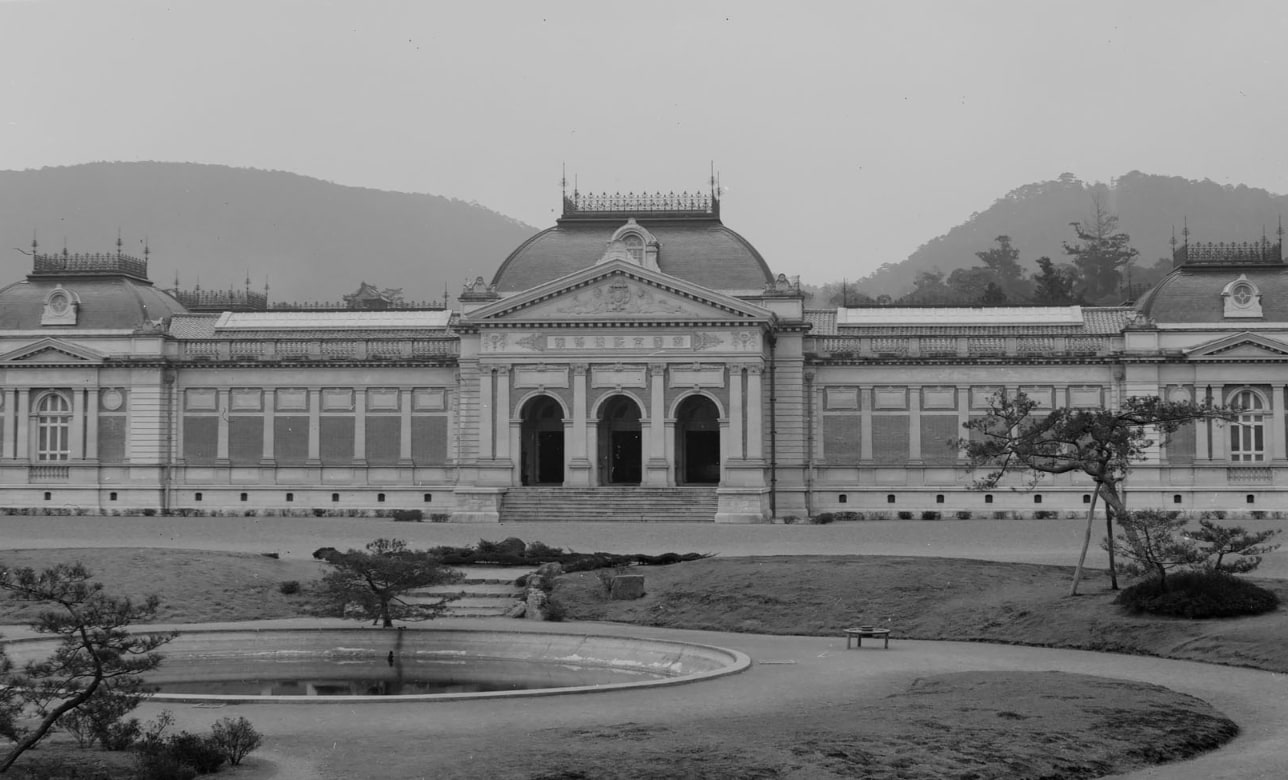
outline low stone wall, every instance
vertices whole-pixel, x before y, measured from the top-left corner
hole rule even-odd
[[[185,631],[161,649],[166,659],[159,670],[148,677],[156,683],[192,679],[184,674],[185,661],[201,662],[201,679],[237,679],[239,660],[269,658],[283,661],[332,660],[382,663],[391,652],[406,660],[519,661],[536,664],[571,665],[650,673],[655,679],[620,683],[491,692],[387,697],[272,696],[157,694],[156,701],[286,702],[317,703],[333,702],[428,700],[549,695],[686,683],[741,671],[750,666],[750,658],[739,652],[711,646],[604,635],[446,629],[289,629]],[[4,642],[5,649],[15,664],[49,656],[56,642],[42,638]]]

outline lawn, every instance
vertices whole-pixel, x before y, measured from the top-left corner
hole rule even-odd
[[[558,778],[904,778],[926,780],[1042,777],[1090,778],[1193,755],[1231,739],[1238,727],[1204,702],[1157,686],[1052,672],[998,673],[971,672],[912,679],[886,695],[879,713],[855,705],[850,696],[812,703],[784,701],[779,711],[718,718],[694,715],[690,722],[657,722],[629,710],[591,726],[531,724],[531,728],[505,734],[506,750],[494,750],[498,734],[453,732],[414,749],[397,733],[365,735],[362,753],[329,753],[322,773],[339,779],[362,771],[367,754],[381,757],[377,777],[421,777],[429,760],[435,777]],[[635,568],[646,577],[646,596],[636,601],[609,601],[595,572],[564,575],[553,595],[566,606],[569,619],[765,634],[837,636],[841,627],[862,623],[889,626],[897,639],[956,639],[1115,651],[1288,671],[1288,633],[1280,614],[1221,621],[1191,621],[1127,616],[1114,606],[1105,575],[1093,571],[1083,583],[1083,596],[1067,597],[1070,568],[954,559],[842,556],[713,558],[679,565]],[[163,595],[163,622],[235,621],[298,616],[311,609],[308,595],[283,596],[279,583],[296,579],[306,584],[322,574],[323,564],[246,554],[156,549],[72,549],[0,552],[0,566],[40,566],[79,559],[114,593]],[[32,615],[32,606],[0,600],[0,624],[21,623]],[[297,733],[282,741],[308,755],[334,735]],[[252,760],[236,774],[242,780],[270,779],[276,771],[270,762]],[[1288,599],[1288,582],[1263,582]]]

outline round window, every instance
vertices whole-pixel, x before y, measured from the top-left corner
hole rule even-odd
[[[1239,284],[1234,287],[1231,292],[1232,299],[1235,305],[1241,307],[1247,307],[1253,302],[1254,296],[1254,292],[1251,286],[1247,284]]]

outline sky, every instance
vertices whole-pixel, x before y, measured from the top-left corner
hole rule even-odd
[[[222,0],[205,2],[0,0],[0,169],[17,170],[107,160],[196,162],[289,171],[347,185],[440,195],[472,201],[542,229],[555,223],[563,174],[583,192],[706,191],[713,165],[720,177],[723,222],[755,244],[773,269],[815,283],[860,276],[900,259],[1016,188],[1071,172],[1087,182],[1108,181],[1132,170],[1288,192],[1288,99],[1288,4],[1281,1],[1134,0],[1130,2],[1009,0],[648,2]]]

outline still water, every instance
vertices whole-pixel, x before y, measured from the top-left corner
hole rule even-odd
[[[557,663],[483,659],[431,660],[388,658],[366,659],[315,659],[300,661],[247,658],[235,660],[185,661],[182,669],[159,670],[146,680],[159,693],[208,695],[277,696],[391,696],[483,692],[616,684],[661,679],[667,676],[631,669],[581,666]]]

